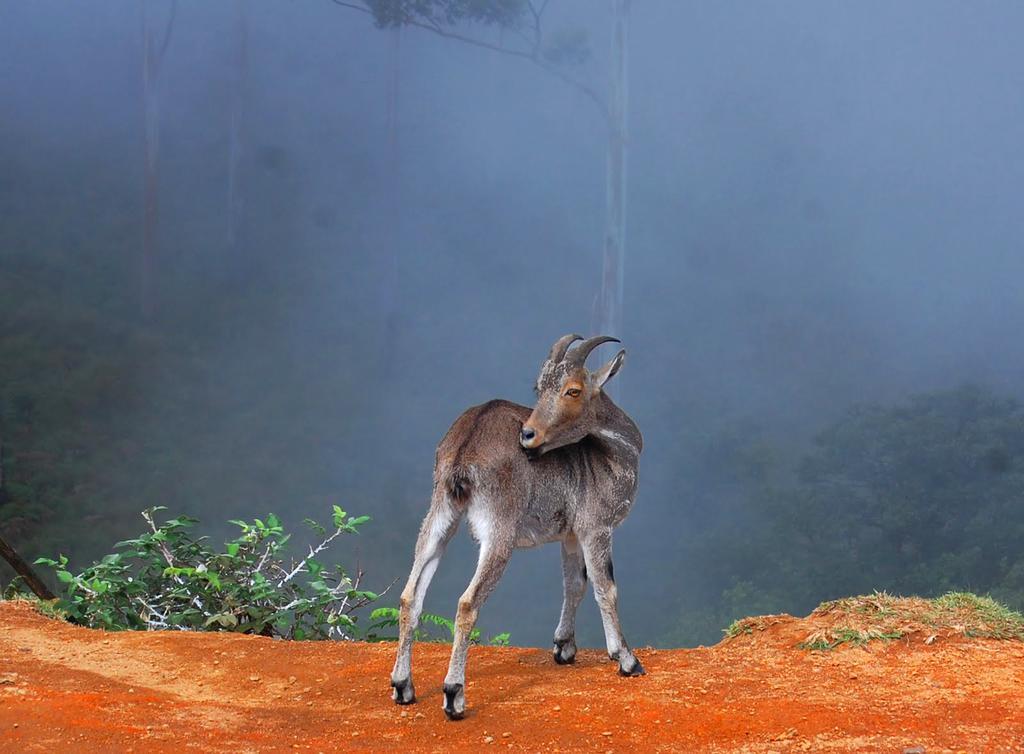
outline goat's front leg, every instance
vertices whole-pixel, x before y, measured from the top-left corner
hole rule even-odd
[[[606,640],[607,651],[610,659],[618,661],[620,674],[624,676],[637,676],[645,673],[641,664],[629,648],[623,636],[617,612],[617,589],[614,579],[612,560],[612,542],[611,529],[593,533],[583,539],[582,544],[586,566],[594,587],[595,597],[600,609]]]
[[[509,559],[513,548],[511,539],[495,541],[486,538],[482,541],[476,573],[458,603],[452,650],[449,667],[443,686],[444,696],[443,709],[450,720],[463,719],[465,712],[465,670],[471,635],[480,609],[501,578]]]
[[[398,650],[394,667],[391,677],[392,697],[397,704],[412,704],[416,699],[411,673],[411,650],[426,592],[446,546],[457,528],[461,513],[439,488],[434,495],[430,510],[424,520],[417,540],[414,561],[407,583],[400,597]]]
[[[577,649],[574,638],[576,612],[586,590],[587,572],[580,543],[574,535],[570,535],[561,545],[563,584],[563,603],[560,620],[554,634],[554,647],[553,654],[555,662],[559,664],[574,663]]]

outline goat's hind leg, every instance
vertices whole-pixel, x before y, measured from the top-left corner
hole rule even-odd
[[[502,539],[494,541],[487,537],[482,539],[477,569],[471,582],[458,602],[452,650],[449,667],[443,686],[444,696],[443,709],[450,720],[463,719],[465,712],[465,669],[471,635],[480,609],[498,582],[505,569],[513,548],[511,540]]]
[[[636,676],[645,674],[643,667],[627,645],[621,630],[617,608],[617,589],[614,578],[611,554],[612,539],[610,530],[598,532],[585,538],[582,543],[586,565],[594,586],[595,597],[600,609],[609,658],[618,662],[620,676]]]
[[[586,591],[587,572],[581,547],[575,536],[571,536],[561,543],[563,586],[563,604],[560,619],[554,634],[554,645],[553,656],[556,664],[574,663],[577,650],[574,637],[575,629],[575,617],[580,603]]]
[[[397,704],[412,704],[416,699],[411,673],[411,652],[415,634],[427,589],[447,545],[457,528],[462,511],[438,488],[435,492],[430,509],[422,524],[416,544],[414,561],[408,580],[400,598],[398,652],[391,677],[392,697]]]

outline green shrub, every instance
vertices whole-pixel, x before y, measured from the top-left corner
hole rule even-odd
[[[293,639],[353,639],[361,636],[355,611],[378,599],[378,594],[360,588],[361,572],[354,579],[339,567],[326,567],[318,558],[341,534],[356,534],[369,517],[351,517],[334,505],[331,531],[309,519],[305,521],[319,536],[321,541],[299,560],[287,556],[289,537],[274,514],[265,520],[232,521],[240,530],[239,536],[225,544],[222,552],[213,548],[207,538],[191,534],[197,520],[183,516],[158,523],[154,515],[163,508],[152,508],[142,513],[150,529],[138,537],[115,544],[115,550],[76,575],[68,569],[68,558],[41,558],[35,562],[51,567],[64,590],[56,605],[74,623],[111,630],[223,630]]]

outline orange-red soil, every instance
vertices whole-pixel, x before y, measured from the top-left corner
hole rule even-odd
[[[809,619],[782,618],[765,629],[706,649],[638,651],[649,675],[622,679],[600,650],[582,651],[575,666],[556,666],[547,650],[480,647],[471,649],[467,686],[468,716],[458,723],[444,720],[441,687],[449,649],[442,645],[417,645],[414,660],[418,704],[400,708],[390,701],[388,679],[394,651],[393,645],[279,642],[259,637],[206,633],[109,633],[79,628],[42,617],[28,603],[0,603],[0,751],[93,752],[461,751],[898,752],[919,747],[928,752],[1024,752],[1024,643],[947,637],[926,645],[921,638],[811,653],[793,646],[814,630]]]

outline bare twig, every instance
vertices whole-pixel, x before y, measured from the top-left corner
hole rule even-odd
[[[336,538],[344,532],[343,528],[339,527],[327,538],[315,548],[310,547],[309,554],[300,561],[282,580],[278,582],[277,587],[281,587],[297,575],[303,571],[309,559],[321,552]]]
[[[273,543],[267,545],[267,547],[260,560],[253,571],[252,570],[252,575],[250,578],[250,584],[255,580],[252,577],[257,573],[261,571],[265,564],[270,554],[273,547]]]
[[[157,546],[169,567],[175,567],[175,562],[170,550],[167,546],[165,542],[156,542]],[[142,515],[150,527],[154,534],[159,532],[152,515],[152,511],[147,510],[142,512]]]

